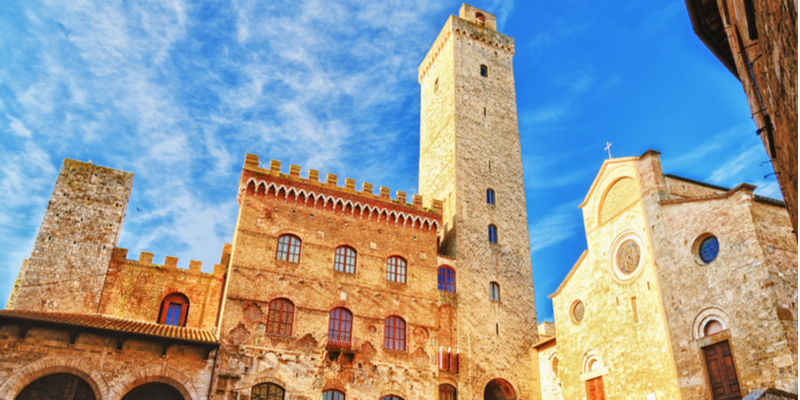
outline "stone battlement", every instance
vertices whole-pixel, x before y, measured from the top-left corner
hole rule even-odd
[[[138,260],[127,259],[128,249],[118,247],[113,249],[112,258],[112,262],[123,263],[128,265],[146,268],[153,268],[160,269],[164,271],[177,271],[199,275],[208,275],[216,277],[222,277],[225,272],[225,265],[219,264],[215,264],[212,273],[206,273],[201,271],[202,265],[202,261],[190,260],[190,264],[189,269],[177,268],[178,261],[178,257],[168,256],[165,257],[165,263],[162,265],[152,263],[154,254],[150,252],[141,252]]]
[[[360,192],[355,189],[355,180],[350,178],[344,178],[345,187],[338,186],[338,176],[334,174],[327,174],[324,182],[320,182],[320,172],[310,168],[307,179],[300,177],[301,167],[297,165],[290,165],[289,174],[281,173],[281,162],[276,160],[270,160],[269,169],[259,167],[259,156],[251,154],[246,154],[245,161],[240,182],[240,192],[247,190],[247,186],[251,183],[256,185],[265,184],[264,177],[270,177],[284,179],[289,183],[295,182],[300,184],[314,186],[327,190],[332,190],[342,193],[359,196],[372,202],[376,201],[407,207],[415,210],[419,213],[426,213],[437,214],[441,218],[443,205],[442,201],[435,199],[426,204],[423,203],[423,197],[415,194],[411,196],[412,203],[407,203],[407,192],[397,191],[394,199],[391,198],[391,188],[380,186],[378,195],[373,195],[373,184],[364,181]]]

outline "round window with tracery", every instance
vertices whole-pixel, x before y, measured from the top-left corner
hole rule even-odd
[[[619,270],[625,274],[630,274],[634,272],[638,266],[641,258],[641,251],[639,245],[633,240],[628,239],[619,246],[616,257],[616,263]]]

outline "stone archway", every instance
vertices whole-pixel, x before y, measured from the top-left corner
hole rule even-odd
[[[56,400],[102,400],[96,398],[94,391],[90,384],[79,376],[69,373],[56,373],[43,376],[33,381],[20,391],[14,400],[37,400],[41,399]]]
[[[516,394],[512,385],[507,381],[501,378],[496,378],[489,381],[484,390],[484,400],[516,400]]]
[[[0,399],[15,399],[20,392],[31,383],[42,377],[49,375],[63,373],[74,375],[80,378],[88,384],[92,389],[95,399],[105,399],[108,392],[108,387],[104,378],[94,365],[83,359],[76,357],[47,357],[36,361],[18,370],[5,381],[0,388]]]
[[[186,400],[180,391],[179,391],[172,386],[159,382],[151,382],[138,386],[126,394],[121,400]]]
[[[109,400],[128,400],[127,395],[149,384],[162,384],[170,387],[175,390],[181,395],[180,399],[189,400],[199,400],[198,392],[189,378],[180,372],[170,367],[163,366],[161,367],[153,367],[140,370],[133,374],[127,376],[125,381],[116,381],[113,389],[109,396]]]

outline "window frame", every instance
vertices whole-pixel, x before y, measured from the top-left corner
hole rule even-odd
[[[329,313],[328,341],[341,345],[349,346],[352,342],[353,315],[351,311],[343,307],[338,307],[331,310]],[[342,340],[343,333],[347,333],[346,341]],[[346,330],[341,327],[346,324],[348,326]],[[339,311],[338,315],[335,315],[337,311]],[[335,333],[335,337],[331,335]]]
[[[489,243],[494,244],[498,244],[498,231],[497,226],[493,224],[489,224],[488,229],[488,235]]]
[[[178,326],[182,327],[186,326],[186,322],[188,315],[190,304],[188,297],[182,293],[178,292],[174,292],[167,295],[162,299],[158,319],[158,323],[160,324],[172,326]],[[167,318],[170,313],[170,309],[172,305],[179,305],[180,309],[177,324],[167,324]]]
[[[347,395],[343,392],[339,390],[335,389],[329,389],[322,392],[322,400],[345,400]]]
[[[399,316],[393,315],[385,319],[384,328],[384,349],[400,351],[406,351],[407,347],[407,324],[405,320]]]
[[[391,256],[387,258],[386,277],[387,281],[405,284],[407,283],[408,268],[408,264],[406,259],[400,256]],[[396,262],[392,265],[392,260],[402,261],[402,274],[399,272],[400,264]],[[401,282],[398,277],[402,278]]]
[[[302,239],[295,235],[290,233],[279,235],[277,244],[275,260],[290,263],[299,264],[302,251]],[[284,238],[288,238],[288,243],[283,243],[281,242]],[[296,256],[296,261],[292,261],[292,256]],[[285,250],[280,249],[282,245],[286,246]],[[296,244],[292,242],[293,239],[297,241]],[[296,254],[292,253],[296,247]]]
[[[490,282],[490,300],[493,301],[501,302],[501,294],[500,287],[499,283],[492,281],[494,282]]]
[[[438,393],[439,391],[439,400],[457,400],[458,396],[457,395],[457,388],[449,383],[440,383]]]
[[[496,205],[496,192],[491,188],[487,188],[486,193],[487,204],[492,205]]]
[[[269,305],[267,321],[267,325],[265,330],[267,334],[287,336],[291,336],[293,331],[293,325],[296,307],[293,302],[285,298],[277,298],[270,301]],[[274,310],[273,305],[277,303],[280,302],[281,304],[280,310],[278,310],[277,328],[277,332],[272,332]],[[288,333],[284,333],[284,328],[286,324],[283,316],[290,313],[288,325]],[[291,308],[291,309],[287,311],[285,306],[288,304]]]
[[[334,256],[334,271],[341,272],[351,274],[355,274],[356,270],[358,253],[354,248],[348,245],[343,245],[336,248]],[[350,257],[348,251],[352,252],[352,265],[350,265],[348,261]],[[343,250],[344,254],[341,255],[343,262],[339,261],[340,257],[339,250]],[[348,267],[352,267],[352,271],[348,271]],[[337,269],[340,265],[343,269]]]
[[[253,386],[251,390],[251,400],[284,400],[285,398],[286,390],[282,387],[276,384],[269,382],[261,383]],[[271,396],[271,388],[275,388],[281,392],[275,393],[276,394],[280,394],[280,399],[276,396]],[[255,394],[255,391],[261,387],[265,387],[266,391],[263,395],[261,398],[262,393]]]
[[[456,293],[456,273],[455,269],[447,265],[443,265],[438,268],[438,290],[447,292]],[[448,281],[448,278],[452,278],[452,283]]]

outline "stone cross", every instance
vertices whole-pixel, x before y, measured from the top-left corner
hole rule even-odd
[[[612,143],[611,142],[607,142],[604,150],[607,150],[609,155],[609,159],[613,158],[612,157],[610,152],[610,148],[612,145]]]

